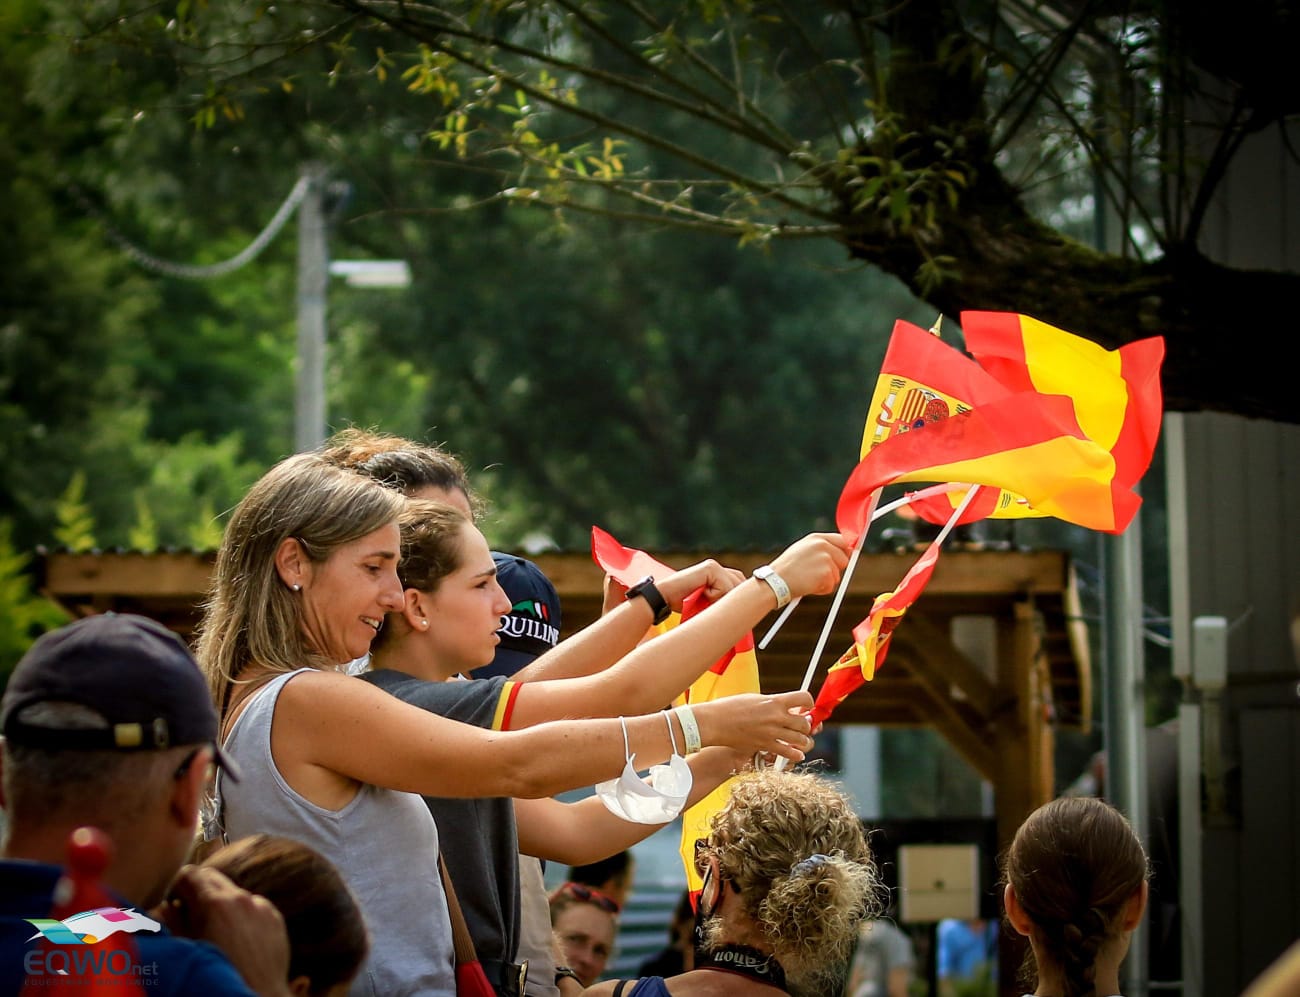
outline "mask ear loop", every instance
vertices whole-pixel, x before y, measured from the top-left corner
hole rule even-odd
[[[625,760],[630,764],[631,758],[629,740],[625,717],[621,716],[619,718],[622,729],[623,738],[625,747]]]
[[[672,747],[672,756],[677,757],[679,754],[676,743],[671,720],[671,713],[667,711],[663,713],[667,725],[670,738],[670,742]]]

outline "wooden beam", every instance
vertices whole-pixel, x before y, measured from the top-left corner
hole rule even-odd
[[[990,683],[974,677],[964,660],[953,656],[947,630],[953,616],[976,614],[1008,616],[1012,602],[1030,597],[1052,627],[1048,647],[1053,689],[1061,716],[1067,725],[1079,714],[1078,697],[1087,693],[1086,679],[1075,666],[1074,648],[1064,630],[1072,581],[1068,555],[1059,551],[945,551],[918,607],[895,635],[890,658],[872,687],[846,700],[836,712],[835,722],[899,726],[925,723],[937,715],[953,722],[933,673],[928,691],[910,671],[910,660],[933,663],[932,672],[954,680],[968,702],[954,709],[989,718],[996,710]],[[35,564],[39,589],[75,616],[112,610],[150,615],[188,637],[194,633],[215,553],[111,551],[82,554],[40,551]],[[766,692],[798,688],[832,600],[826,596],[806,598],[768,648],[758,651],[761,679]],[[919,552],[864,554],[814,677],[815,692],[830,664],[852,642],[851,629],[867,612],[875,596],[896,586]],[[599,618],[603,577],[588,552],[544,553],[533,558],[556,586],[562,600],[562,635],[568,636]],[[717,560],[747,572],[773,558],[769,552],[723,552]],[[680,567],[701,560],[700,552],[650,552],[664,563]],[[762,637],[775,619],[775,612],[754,628],[755,637]]]
[[[928,658],[934,646],[928,644],[925,650],[908,657],[909,672],[916,679],[917,695],[917,709],[925,718],[962,756],[982,778],[996,782],[997,771],[986,719],[980,716],[965,702],[954,697],[950,685],[937,662]],[[945,657],[960,653],[951,647]]]
[[[128,597],[186,598],[198,603],[206,593],[215,553],[124,553],[59,553],[45,556],[40,587],[57,599],[68,595],[81,598],[97,596]]]
[[[1003,600],[1030,592],[1037,594],[1063,594],[1070,585],[1068,558],[1058,551],[945,551],[926,589],[925,597],[948,596]],[[589,555],[568,552],[532,554],[532,558],[556,586],[562,600],[569,594],[590,596],[592,592],[600,592],[601,572]],[[912,552],[902,553],[885,552],[863,554],[849,586],[848,595],[866,597],[868,602],[881,592],[892,590],[919,556]],[[773,559],[770,553],[729,551],[711,555],[721,563],[748,573]],[[656,559],[676,569],[699,561],[704,556],[697,552],[650,552]],[[807,600],[829,606],[830,597]]]
[[[933,692],[951,698],[955,690],[977,716],[982,728],[991,721],[994,709],[996,690],[980,668],[951,643],[947,633],[933,623],[928,615],[912,608],[899,626],[907,629],[921,652],[909,657],[912,673]]]

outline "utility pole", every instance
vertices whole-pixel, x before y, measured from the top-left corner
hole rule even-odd
[[[1144,623],[1141,542],[1143,517],[1141,511],[1123,535],[1103,537],[1105,569],[1103,680],[1103,713],[1105,752],[1104,797],[1126,815],[1141,841],[1150,849],[1149,778],[1146,745]],[[1143,997],[1150,993],[1148,970],[1148,917],[1144,917],[1133,932],[1129,952],[1121,970],[1121,989],[1124,994]]]
[[[302,166],[302,176],[307,182],[307,189],[298,213],[297,341],[298,364],[295,401],[295,450],[299,452],[313,449],[326,438],[325,359],[326,329],[326,296],[328,277],[328,251],[324,201],[326,186],[325,168],[319,163],[309,162]]]

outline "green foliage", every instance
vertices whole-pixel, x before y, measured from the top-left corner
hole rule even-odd
[[[29,572],[30,556],[16,549],[13,540],[13,523],[7,519],[0,519],[0,690],[2,690],[10,672],[34,640],[42,633],[68,621],[68,615],[53,602],[38,595],[33,590]]]
[[[898,817],[930,817],[959,815],[976,816],[983,812],[980,776],[935,730],[927,728],[882,729],[881,748],[881,772],[888,774],[882,783],[881,812]]]
[[[205,442],[195,432],[173,443],[159,441],[141,444],[141,464],[150,469],[135,494],[138,507],[148,511],[148,520],[153,524],[154,544],[144,548],[179,547],[201,550],[215,549],[219,544],[223,529],[216,511],[231,509],[264,468],[243,458],[239,434],[231,434],[212,443]]]
[[[86,474],[78,469],[72,476],[66,488],[56,503],[56,516],[59,526],[54,533],[55,538],[64,548],[77,553],[92,550],[95,546],[94,531],[95,527],[93,514],[85,500]]]
[[[970,976],[962,978],[951,978],[947,981],[951,986],[951,997],[997,997],[999,990],[997,983],[993,978],[993,969],[990,961],[985,961]]]
[[[156,520],[148,504],[142,491],[136,491],[135,496],[137,519],[128,532],[128,542],[131,550],[148,551],[156,550],[159,546],[157,524]]]
[[[322,159],[351,190],[330,213],[330,257],[408,259],[415,284],[402,292],[329,287],[328,419],[446,443],[463,457],[494,508],[488,532],[503,547],[536,532],[579,547],[597,522],[639,545],[773,547],[810,528],[828,527],[893,319],[933,320],[903,284],[871,267],[845,267],[847,224],[861,215],[910,246],[912,284],[928,292],[965,276],[934,238],[982,180],[968,168],[973,136],[947,123],[917,126],[908,93],[889,81],[886,40],[855,38],[843,11],[683,3],[672,20],[637,5],[449,3],[418,8],[440,23],[381,25],[328,4],[193,4],[125,19],[116,0],[19,4],[4,73],[21,99],[0,110],[0,164],[12,169],[0,216],[18,234],[0,288],[23,306],[0,342],[0,508],[38,542],[53,535],[55,498],[79,469],[100,544],[208,546],[247,483],[290,449],[293,403],[295,259],[292,224],[250,264],[217,280],[185,280],[135,263],[104,236],[109,229],[165,260],[212,264],[243,249],[289,192],[304,161]],[[951,42],[954,70],[977,79],[985,65]]]

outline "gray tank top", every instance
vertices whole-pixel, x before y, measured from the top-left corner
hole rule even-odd
[[[446,900],[437,866],[438,838],[433,819],[421,796],[363,784],[355,797],[339,810],[322,809],[293,790],[275,767],[271,752],[271,730],[276,701],[285,684],[308,668],[274,678],[252,696],[229,733],[223,747],[240,767],[240,782],[218,778],[217,805],[229,841],[257,832],[284,835],[313,847],[334,863],[358,900],[369,931],[371,951],[350,991],[351,997],[455,997],[454,951]]]

